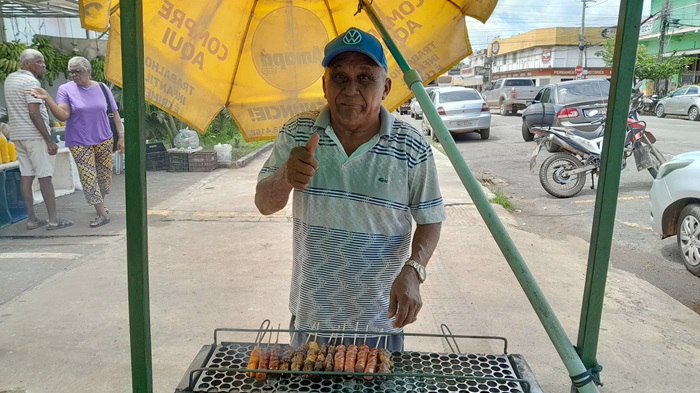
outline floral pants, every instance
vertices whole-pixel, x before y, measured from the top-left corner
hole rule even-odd
[[[93,205],[100,203],[104,203],[104,197],[108,194],[111,187],[112,177],[112,152],[113,140],[111,138],[99,144],[88,146],[73,146],[69,148],[76,164],[83,189],[84,194],[88,204]]]

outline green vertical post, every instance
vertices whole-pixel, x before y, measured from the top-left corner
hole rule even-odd
[[[612,71],[612,79],[604,139],[601,170],[595,204],[587,270],[577,344],[578,351],[587,369],[597,365],[596,356],[612,238],[615,221],[616,207],[619,188],[626,125],[631,95],[643,2],[635,0],[622,0],[620,7]]]
[[[523,259],[482,189],[481,185],[471,172],[424,90],[418,73],[410,67],[379,18],[370,1],[366,0],[358,0],[384,41],[388,49],[404,73],[404,79],[420,103],[426,117],[437,134],[447,155],[495,240],[536,313],[571,377],[582,385],[577,389],[581,393],[599,392],[593,381],[585,377],[586,369],[563,328]]]
[[[126,183],[125,188],[126,197],[127,259],[128,290],[132,379],[132,392],[149,393],[153,392],[149,296],[147,207],[146,192],[145,151],[144,119],[145,107],[143,74],[143,31],[142,0],[120,0],[121,22],[121,35],[123,95],[125,128],[125,160],[127,164],[125,170]]]

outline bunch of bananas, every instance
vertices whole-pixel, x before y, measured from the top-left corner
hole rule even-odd
[[[21,52],[27,47],[18,41],[12,42],[0,42],[0,81],[4,81],[9,74],[17,70],[21,67],[19,60]]]
[[[97,56],[91,60],[92,74],[92,79],[99,82],[107,82],[106,78],[104,70],[105,70],[105,58],[102,56]]]

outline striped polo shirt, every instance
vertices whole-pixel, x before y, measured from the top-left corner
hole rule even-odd
[[[12,140],[21,140],[44,139],[32,121],[29,115],[28,103],[36,103],[40,104],[40,111],[48,132],[52,129],[49,125],[49,115],[43,99],[36,98],[25,92],[25,90],[41,86],[39,82],[30,71],[21,69],[8,75],[4,83],[4,90],[9,122],[10,132],[10,136]]]
[[[312,133],[320,133],[320,143],[314,154],[320,165],[307,190],[293,192],[293,268],[289,308],[296,317],[296,327],[303,330],[312,328],[319,322],[321,329],[335,329],[345,325],[350,331],[356,327],[377,331],[400,331],[391,326],[393,321],[387,318],[391,285],[410,255],[412,232],[412,220],[419,224],[441,223],[446,216],[440,191],[431,146],[415,128],[393,116],[383,106],[380,113],[381,131],[348,157],[330,125],[330,112],[327,106],[320,111],[300,113],[285,124],[275,141],[271,155],[260,170],[258,181],[270,176],[285,163],[292,148],[305,145]]]

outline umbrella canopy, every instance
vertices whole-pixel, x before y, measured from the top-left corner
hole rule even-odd
[[[216,115],[224,108],[228,109],[247,140],[273,139],[285,121],[299,111],[321,108],[325,103],[321,83],[323,50],[328,42],[351,27],[357,27],[379,37],[368,17],[358,14],[358,2],[345,0],[218,0],[214,1],[161,0],[143,2],[144,38],[144,83],[146,100],[203,132]],[[471,53],[464,15],[485,22],[496,6],[497,0],[461,0],[441,1],[375,0],[373,4],[398,47],[410,64],[427,83],[452,67]],[[110,27],[106,72],[107,79],[122,86],[120,15],[116,1],[84,0],[81,4],[81,18],[85,27],[97,30],[105,29],[108,14]],[[409,88],[403,83],[394,83],[391,93],[384,102],[392,110],[411,96]],[[402,77],[402,72],[394,59],[389,57],[389,76],[395,80]]]

